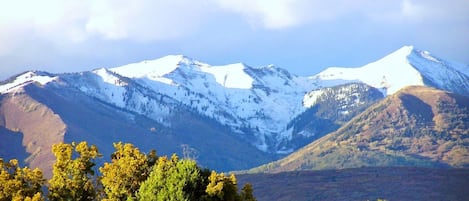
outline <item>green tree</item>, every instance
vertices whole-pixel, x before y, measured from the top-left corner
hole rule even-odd
[[[49,181],[49,200],[94,200],[97,196],[95,179],[95,173],[93,169],[95,165],[95,159],[100,156],[100,155],[96,146],[88,146],[87,142],[81,142],[77,144],[73,141],[71,144],[61,143],[53,145],[52,151],[56,157],[56,161],[53,166],[53,176]],[[72,157],[76,155],[76,159]]]
[[[200,170],[195,161],[189,160],[180,160],[175,154],[169,159],[166,157],[160,157],[157,163],[154,167],[148,178],[141,186],[138,193],[139,200],[158,201],[171,200],[175,201],[194,200],[200,200],[200,196],[199,189],[202,189],[201,184]]]
[[[148,176],[152,166],[155,162],[157,157],[155,151],[150,152],[148,157],[143,153],[139,151],[139,149],[128,143],[126,144],[120,143],[114,143],[115,152],[111,155],[111,163],[105,163],[104,166],[99,169],[102,174],[101,180],[106,196],[105,200],[126,200],[135,198],[135,192],[139,189],[142,182],[145,181]]]
[[[131,144],[113,143],[116,150],[111,156],[111,163],[106,163],[99,169],[103,176],[99,180],[95,175],[94,167],[96,158],[101,156],[96,146],[90,146],[85,142],[76,143],[72,142],[71,144],[61,143],[53,145],[52,151],[56,157],[56,161],[53,166],[53,176],[49,181],[49,199],[53,201],[58,200],[97,200],[103,198],[103,200],[142,200],[146,201],[158,200],[183,201],[190,200],[213,201],[255,201],[251,184],[245,185],[239,195],[235,175],[226,176],[207,169],[201,170],[193,160],[179,160],[178,156],[174,155],[169,159],[165,157],[157,157],[156,151],[152,151],[146,156]],[[23,201],[43,201],[44,199],[41,189],[45,182],[42,173],[39,169],[32,170],[27,167],[20,168],[16,159],[6,163],[0,157],[0,201],[8,200]],[[97,187],[103,187],[102,192]]]
[[[9,161],[8,163],[4,162],[2,158],[0,158],[0,200],[31,200],[35,201],[44,200],[41,192],[41,188],[44,184],[45,180],[41,171],[37,168],[33,170],[27,167],[22,168],[18,165],[18,161],[15,159]]]
[[[226,201],[237,201],[241,199],[237,192],[238,191],[236,178],[233,173],[229,177],[224,175],[224,173],[219,174],[214,171],[213,170],[209,177],[209,183],[206,188],[207,197],[206,198],[207,200]]]

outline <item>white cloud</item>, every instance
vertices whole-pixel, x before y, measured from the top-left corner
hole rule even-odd
[[[205,3],[186,0],[156,1],[146,0],[136,0],[132,1],[122,0],[86,0],[78,1],[44,0],[39,1],[31,0],[0,0],[0,30],[12,32],[8,34],[2,34],[0,37],[11,35],[21,36],[34,34],[52,42],[65,43],[81,42],[91,37],[101,37],[107,39],[126,39],[140,41],[173,39],[190,33],[198,27],[209,14]],[[0,41],[11,40],[11,38],[0,38]]]
[[[364,16],[363,20],[380,21],[384,23],[418,23],[427,20],[441,21],[445,22],[448,21],[463,20],[468,21],[469,16],[467,12],[469,9],[469,3],[465,0],[453,0],[449,1],[433,0],[383,0],[379,1],[371,0],[356,0],[352,1],[340,0],[331,0],[327,1],[317,0],[278,0],[274,1],[264,0],[210,0],[215,3],[222,9],[243,15],[253,26],[261,26],[268,29],[279,29],[298,26],[319,21],[327,21],[342,20],[351,15],[358,16]]]
[[[222,16],[227,12],[235,13],[248,21],[254,27],[260,27],[268,29],[282,29],[312,23],[316,21],[331,21],[345,18],[349,15],[360,15],[377,20],[394,21],[431,19],[442,20],[458,19],[467,20],[467,12],[469,4],[464,0],[456,0],[449,2],[431,0],[427,1],[407,0],[398,1],[390,0],[384,0],[377,2],[373,0],[357,0],[353,1],[335,0],[326,1],[314,0],[205,0],[201,1],[185,0],[112,0],[84,0],[78,1],[44,0],[39,1],[33,0],[0,0],[0,30],[12,32],[0,34],[0,43],[7,44],[6,40],[11,40],[9,36],[14,35],[21,36],[29,34],[33,34],[56,43],[74,43],[84,41],[91,37],[95,37],[113,40],[119,40],[123,39],[139,41],[147,41],[175,39],[188,35],[202,27],[206,21],[216,21],[216,23],[223,23],[223,19],[212,19]]]
[[[100,34],[106,38],[111,39],[128,39],[141,41],[173,39],[186,35],[197,29],[207,15],[206,5],[200,2],[183,0],[159,1],[138,0],[130,1],[125,0],[111,1],[100,0],[93,3],[90,8],[90,14],[86,26],[86,30],[91,33],[95,33]]]
[[[278,0],[274,1],[266,0],[211,0],[214,2],[222,9],[240,14],[246,18],[253,26],[261,26],[268,29],[279,29],[297,26],[316,21],[333,20],[347,13],[356,11],[362,0],[352,1],[354,2],[339,0],[322,1],[318,0]]]
[[[59,45],[81,42],[86,39],[86,31],[80,28],[80,22],[86,18],[86,7],[79,1],[43,0],[39,1],[17,0],[14,1],[0,0],[0,29],[2,32],[0,35],[0,43],[2,44],[0,48],[0,56],[16,51],[19,46],[35,46],[33,39],[40,40],[39,43],[47,42]],[[26,44],[25,41],[32,42],[32,44]]]
[[[282,28],[291,26],[299,24],[303,22],[302,13],[300,12],[295,12],[299,10],[297,9],[295,1],[285,0],[270,1],[268,0],[215,0],[214,2],[222,9],[238,13],[246,17],[253,26],[264,26],[267,28]]]

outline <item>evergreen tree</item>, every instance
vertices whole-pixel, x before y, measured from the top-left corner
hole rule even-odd
[[[77,144],[73,142],[70,144],[61,143],[53,145],[52,151],[56,157],[56,161],[53,166],[53,177],[49,181],[49,199],[53,201],[56,200],[95,200],[97,195],[96,190],[96,183],[94,183],[94,170],[92,169],[95,165],[94,159],[100,156],[100,155],[96,146],[88,146],[87,142],[81,142]],[[76,156],[75,160],[72,156]]]
[[[44,200],[41,192],[41,188],[44,184],[45,180],[41,171],[37,168],[33,170],[27,167],[22,168],[18,166],[18,161],[15,159],[11,160],[7,163],[0,158],[0,200],[30,200],[35,201]]]
[[[139,189],[142,182],[145,181],[149,174],[151,165],[155,163],[157,157],[156,152],[152,151],[148,157],[131,144],[124,144],[120,142],[118,143],[114,143],[115,152],[111,155],[111,163],[105,163],[104,166],[99,169],[102,174],[101,180],[106,196],[105,200],[126,200],[135,198],[135,192]]]

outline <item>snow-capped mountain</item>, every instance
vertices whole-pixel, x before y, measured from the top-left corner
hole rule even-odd
[[[222,66],[213,66],[179,55],[172,55],[155,60],[142,62],[109,69],[104,68],[79,74],[61,75],[62,80],[89,95],[109,103],[150,117],[170,127],[170,119],[175,107],[184,107],[220,122],[221,124],[232,128],[234,132],[247,137],[253,135],[255,140],[254,144],[261,150],[271,152],[281,151],[275,143],[289,138],[286,123],[305,110],[302,101],[304,94],[313,89],[307,78],[295,76],[282,69],[272,66],[254,68],[241,63]]]
[[[0,85],[0,94],[10,93],[20,89],[24,86],[28,84],[36,82],[42,85],[44,85],[58,78],[47,73],[30,71],[22,74],[16,77],[12,80],[8,82],[5,82],[5,84]]]
[[[287,147],[301,147],[329,133],[334,131],[360,113],[378,101],[384,98],[383,94],[377,89],[363,83],[349,83],[351,84],[346,84],[314,90],[306,94],[303,101],[304,106],[308,108],[302,113],[289,122],[287,128],[292,129],[291,139],[283,143],[288,143]]]
[[[180,119],[181,114],[193,114],[198,118],[204,118],[219,125],[229,129],[232,134],[265,152],[279,154],[290,153],[319,135],[316,131],[322,126],[330,124],[311,124],[307,121],[316,121],[321,114],[339,114],[339,116],[319,118],[337,127],[347,121],[362,110],[369,105],[381,98],[375,92],[379,90],[385,95],[391,94],[406,86],[413,85],[425,85],[469,96],[469,66],[443,60],[425,51],[420,51],[410,46],[406,46],[377,61],[358,68],[329,68],[316,75],[307,77],[292,75],[288,71],[271,65],[257,68],[240,63],[221,66],[214,66],[180,55],[171,55],[159,59],[140,62],[112,68],[102,68],[87,72],[59,74],[55,75],[42,72],[28,72],[4,82],[0,87],[0,94],[10,94],[20,91],[28,84],[37,83],[46,88],[53,88],[55,93],[60,93],[61,89],[76,90],[72,93],[78,93],[133,115],[128,115],[131,120],[137,114],[153,120],[171,130],[176,119]]]
[[[347,68],[331,67],[310,78],[316,81],[316,85],[323,86],[337,85],[337,83],[346,83],[360,81],[376,88],[382,89],[384,94],[392,94],[406,86],[414,85],[421,86],[429,86],[466,95],[469,95],[469,66],[447,61],[432,55],[427,51],[422,51],[417,49],[412,46],[404,46],[398,50],[379,60],[358,68]]]

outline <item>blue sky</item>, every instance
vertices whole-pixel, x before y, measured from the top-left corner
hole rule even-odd
[[[240,62],[253,66],[276,65],[299,75],[312,75],[329,66],[361,66],[378,59],[405,45],[413,45],[443,58],[469,64],[469,1],[465,0],[348,0],[331,0],[327,1],[311,0],[134,0],[87,0],[73,1],[51,0],[0,0],[0,79],[4,79],[17,73],[33,69],[44,70],[51,72],[75,72],[89,70],[101,67],[113,67],[148,59],[154,59],[170,54],[182,54],[210,64],[217,65]]]

